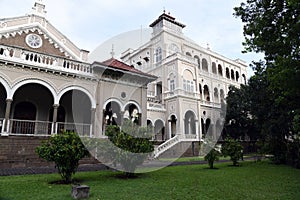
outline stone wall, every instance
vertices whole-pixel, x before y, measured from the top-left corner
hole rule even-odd
[[[28,136],[0,136],[0,168],[26,168],[37,167],[54,166],[54,163],[46,161],[38,157],[37,153],[35,151],[36,147],[40,145],[42,140],[46,140],[48,137]],[[90,158],[86,158],[81,160],[80,164],[88,164],[97,163],[97,160]]]

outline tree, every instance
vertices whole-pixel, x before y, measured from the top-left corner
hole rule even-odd
[[[114,150],[115,154],[115,158],[113,160],[118,163],[122,166],[126,176],[129,177],[133,177],[137,166],[143,163],[146,158],[152,153],[154,149],[154,144],[150,141],[151,135],[152,137],[150,130],[146,127],[141,127],[133,123],[129,119],[123,123],[121,130],[118,126],[113,125],[109,125],[106,130],[106,134],[108,138],[115,146]]]
[[[218,149],[214,148],[213,147],[209,153],[205,155],[204,159],[206,162],[207,160],[210,168],[211,169],[215,168],[214,167],[214,162],[219,160],[219,158],[221,154]]]
[[[242,3],[239,7],[234,8],[236,17],[240,17],[244,24],[245,48],[245,52],[263,52],[265,55],[265,67],[262,71],[265,75],[267,84],[265,91],[268,103],[262,102],[258,104],[258,108],[264,108],[265,113],[259,111],[256,114],[257,119],[262,119],[265,121],[260,121],[260,132],[270,151],[274,156],[275,163],[285,163],[291,159],[295,160],[295,154],[291,155],[289,149],[299,148],[299,140],[294,139],[297,132],[292,128],[299,125],[300,121],[295,122],[295,118],[300,112],[300,39],[300,4],[298,0],[283,0],[279,1],[269,0],[247,0],[246,3]]]
[[[52,136],[47,140],[42,142],[42,144],[36,148],[36,151],[39,156],[47,161],[54,162],[62,178],[64,179],[65,183],[70,183],[72,179],[72,175],[76,172],[79,165],[79,161],[83,158],[89,156],[89,153],[85,147],[82,143],[79,136],[73,132],[63,132],[63,133]]]
[[[226,138],[221,150],[224,157],[229,156],[230,156],[230,160],[232,161],[234,166],[237,166],[238,164],[238,160],[240,160],[242,158],[243,154],[243,148],[239,142],[240,141],[236,140],[230,138]]]

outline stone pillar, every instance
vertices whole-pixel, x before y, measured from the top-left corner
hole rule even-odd
[[[52,133],[55,134],[57,133],[56,126],[57,128],[56,124],[57,120],[58,109],[59,105],[58,104],[54,104],[53,107],[53,116],[52,123],[53,121],[52,126]]]
[[[11,99],[6,99],[6,105],[5,120],[4,125],[3,132],[6,133],[9,131],[8,128],[8,123],[10,115],[11,109],[11,105],[13,100]]]
[[[195,132],[197,140],[199,140],[200,136],[199,129],[199,121],[197,120],[195,120],[195,124],[196,134]]]
[[[168,139],[172,138],[172,120],[168,120],[168,126],[169,134],[169,138]]]
[[[91,124],[90,137],[93,135],[96,135],[94,134],[95,128],[95,118],[96,108],[91,108]]]

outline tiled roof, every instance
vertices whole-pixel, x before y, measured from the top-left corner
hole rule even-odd
[[[101,63],[106,66],[113,68],[122,70],[131,72],[139,74],[153,78],[158,78],[154,76],[143,72],[134,68],[133,66],[128,65],[125,63],[114,58],[111,58],[107,60],[102,62]]]

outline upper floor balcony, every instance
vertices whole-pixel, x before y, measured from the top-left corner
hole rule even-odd
[[[21,48],[13,47],[5,45],[0,45],[0,60],[4,60],[4,61],[16,63],[19,65],[23,66],[25,65],[37,67],[45,70],[46,71],[50,70],[81,75],[92,75],[92,70],[90,64],[65,58],[64,57],[54,56],[27,50]]]

